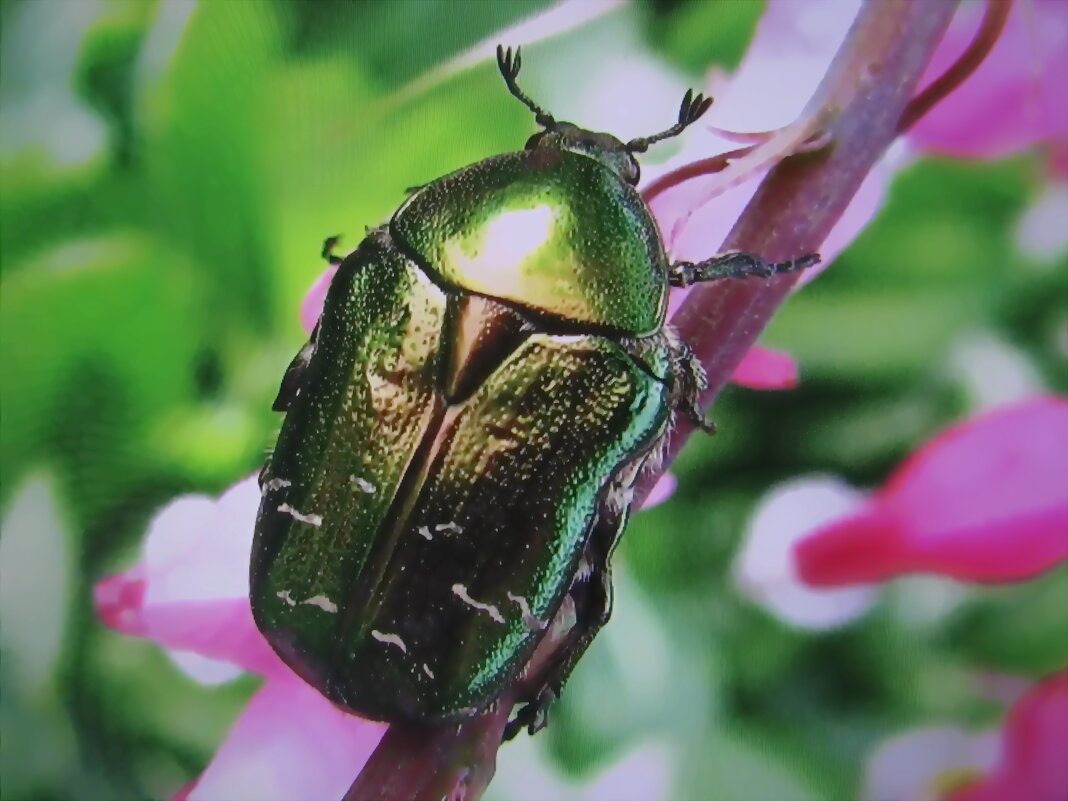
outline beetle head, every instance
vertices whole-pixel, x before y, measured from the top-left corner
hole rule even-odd
[[[525,147],[529,150],[540,148],[567,150],[583,154],[602,162],[630,184],[636,185],[640,177],[640,168],[636,159],[625,143],[610,134],[586,130],[571,123],[554,121],[528,140]]]
[[[517,85],[516,78],[521,67],[521,53],[518,47],[513,55],[511,48],[505,49],[498,45],[497,50],[498,65],[510,92],[533,112],[536,120],[544,129],[530,138],[526,144],[526,149],[546,148],[568,150],[592,157],[603,163],[630,184],[636,185],[640,177],[640,170],[635,154],[644,152],[651,144],[677,135],[703,115],[712,104],[712,99],[688,90],[681,104],[676,124],[652,136],[633,139],[625,143],[610,134],[586,130],[571,123],[557,121],[531,100]]]

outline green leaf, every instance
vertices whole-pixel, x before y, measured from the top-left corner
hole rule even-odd
[[[204,328],[197,288],[188,266],[167,253],[160,244],[136,234],[116,234],[109,237],[67,244],[4,276],[0,289],[3,313],[0,317],[0,360],[6,367],[0,391],[0,458],[5,488],[22,469],[48,454],[68,458],[79,454],[87,460],[85,479],[94,485],[74,487],[86,499],[101,491],[97,503],[106,503],[113,490],[103,491],[135,476],[153,456],[143,452],[142,438],[146,427],[156,416],[192,395],[195,387],[193,366]],[[122,471],[114,461],[121,456],[127,467]]]
[[[1061,567],[1040,578],[1003,588],[988,590],[983,597],[969,604],[947,628],[944,638],[944,647],[970,660],[983,669],[1039,678],[1061,669],[1068,663],[1068,597],[1068,568]]]

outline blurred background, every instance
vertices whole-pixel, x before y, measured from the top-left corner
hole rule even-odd
[[[147,522],[167,500],[191,491],[215,495],[259,467],[281,421],[269,409],[284,368],[306,337],[296,313],[304,293],[323,267],[317,254],[324,236],[341,232],[350,246],[401,203],[405,189],[487,156],[520,147],[533,130],[529,114],[505,92],[491,60],[457,71],[442,67],[469,48],[549,5],[539,0],[434,4],[418,0],[169,2],[165,0],[6,0],[1,4],[0,251],[0,516],[0,654],[3,795],[14,800],[167,798],[202,770],[260,680],[246,676],[211,688],[191,681],[157,646],[106,629],[93,615],[93,583],[135,562]],[[647,797],[718,799],[839,799],[855,796],[866,757],[883,739],[920,725],[981,727],[997,724],[1005,705],[973,692],[976,672],[1036,678],[1067,663],[1068,572],[997,590],[969,587],[934,578],[893,582],[865,616],[831,632],[795,628],[744,596],[730,571],[754,508],[771,486],[800,475],[830,472],[859,487],[875,487],[917,445],[1011,386],[1067,390],[1064,254],[1031,246],[1047,168],[1039,153],[993,162],[916,161],[896,177],[882,213],[832,268],[788,302],[762,340],[797,357],[804,379],[792,392],[727,389],[715,408],[719,436],[693,439],[674,467],[680,487],[668,503],[637,516],[616,556],[617,614],[577,669],[546,733],[505,746],[488,798],[573,797],[628,771],[659,788]],[[685,88],[738,63],[763,9],[762,2],[662,0],[617,7],[579,29],[525,45],[524,88],[557,116],[630,137],[664,127]],[[638,70],[661,89],[646,107],[628,95],[626,78]],[[647,163],[671,156],[666,144]]]

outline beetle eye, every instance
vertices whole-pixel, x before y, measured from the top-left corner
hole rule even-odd
[[[536,148],[544,137],[547,131],[540,131],[529,138],[525,145],[525,149],[532,150]]]

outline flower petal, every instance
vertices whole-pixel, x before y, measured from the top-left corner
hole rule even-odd
[[[335,799],[343,797],[383,735],[387,725],[364,720],[337,709],[317,692],[295,677],[270,681],[257,692],[188,796],[189,801],[304,801],[308,799]]]
[[[146,637],[168,648],[195,653],[265,675],[284,675],[289,673],[260,634],[252,618],[248,594],[248,563],[260,495],[256,477],[250,477],[227,490],[217,501],[203,496],[185,496],[165,507],[152,521],[143,549],[144,560],[129,571],[100,582],[94,590],[97,611],[105,623],[128,635]],[[179,658],[179,664],[188,669],[189,661]],[[203,676],[219,675],[210,667]]]
[[[1068,558],[1068,426],[1068,402],[1057,398],[1041,398],[997,410],[947,430],[907,460],[878,494],[858,512],[822,528],[796,546],[795,553],[801,577],[810,585],[826,587],[883,580],[905,572],[933,572],[969,581],[1011,581],[1029,578]]]
[[[820,263],[803,271],[795,288],[799,289],[818,277],[845,250],[876,217],[884,204],[888,182],[893,173],[902,163],[897,154],[891,153],[874,166],[862,182],[856,193],[819,248]]]
[[[230,487],[218,500],[202,496],[185,496],[174,501],[160,512],[151,523],[143,549],[147,604],[163,602],[242,598],[248,597],[248,562],[261,495],[256,477],[252,476]]]
[[[749,525],[744,544],[733,566],[734,581],[742,592],[786,622],[799,627],[818,630],[835,628],[847,624],[865,613],[877,599],[874,588],[859,587],[842,590],[825,590],[808,587],[799,580],[791,556],[791,549],[797,540],[825,522],[847,514],[864,500],[859,492],[836,478],[816,476],[793,480],[776,487],[762,499]]]
[[[659,479],[652,489],[642,505],[641,509],[647,509],[658,505],[664,502],[673,494],[677,487],[677,481],[674,475],[669,472],[665,472]]]
[[[1015,236],[1016,245],[1020,252],[1036,260],[1047,260],[1051,263],[1068,252],[1068,228],[1062,222],[1068,218],[1068,183],[1054,181],[1047,184],[1018,221]],[[1068,154],[1068,144],[1063,150]]]
[[[302,301],[300,308],[300,316],[301,322],[306,331],[311,332],[320,318],[328,291],[333,278],[337,271],[338,267],[330,266],[312,284]]]
[[[722,129],[742,132],[769,131],[787,125],[799,117],[824,76],[852,23],[860,4],[857,0],[844,0],[834,3],[800,3],[795,0],[770,0],[758,24],[754,37],[738,69],[716,101],[709,115],[709,122]]]
[[[952,801],[1002,801],[1006,799],[1027,799],[1031,801],[1063,801],[1068,798],[1068,770],[1064,756],[1068,738],[1068,672],[1064,672],[1039,684],[1020,700],[1010,713],[1003,732],[1003,755],[1000,765],[983,781],[951,797]]]
[[[747,353],[732,375],[731,382],[753,389],[789,389],[797,386],[799,378],[797,364],[788,354],[754,345]]]
[[[900,801],[941,798],[940,786],[949,780],[983,775],[996,764],[998,757],[998,732],[992,731],[972,735],[958,728],[946,727],[932,727],[912,730],[885,741],[872,753],[866,763],[864,783],[859,796],[864,801]]]
[[[1063,76],[1068,74],[1068,5],[1061,0],[1034,0],[1014,4],[1000,37],[982,64],[957,88],[930,111],[909,133],[909,140],[923,149],[960,157],[998,158],[1040,142],[1063,138],[1068,132],[1068,105],[1064,98]],[[963,4],[930,62],[921,85],[926,85],[944,73],[968,46],[977,31],[984,3]]]

